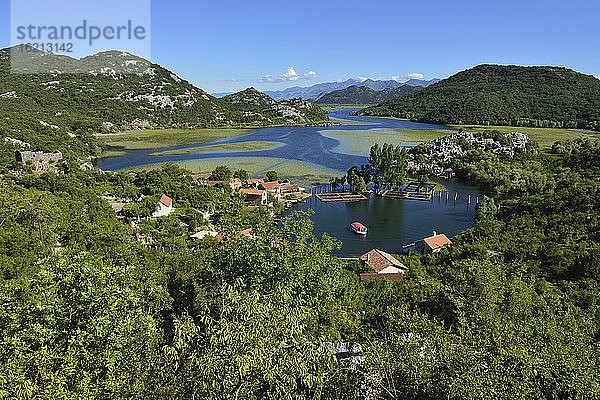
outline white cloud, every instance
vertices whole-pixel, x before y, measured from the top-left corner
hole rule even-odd
[[[243,82],[246,80],[244,79],[232,78],[230,79],[225,79],[222,81],[227,82]]]
[[[316,72],[311,70],[311,71],[308,72],[303,74],[303,77],[308,80],[315,79],[317,75],[317,73]]]
[[[600,79],[600,74],[594,76],[598,79]]]
[[[293,81],[299,80],[301,76],[297,73],[293,67],[288,67],[286,72],[280,75],[266,75],[258,79],[259,82],[276,83],[280,82]],[[303,74],[301,78],[309,80],[316,78],[317,74],[316,72],[312,70]]]
[[[424,75],[420,73],[410,73],[410,74],[403,76],[392,76],[392,79],[397,81],[401,80],[410,79],[423,79],[424,77]]]

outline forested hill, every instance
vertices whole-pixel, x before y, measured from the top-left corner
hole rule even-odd
[[[215,98],[161,66],[125,52],[115,51],[104,52],[78,60],[73,58],[35,51],[20,51],[17,47],[0,50],[0,135],[30,142],[36,149],[50,151],[56,150],[81,155],[98,153],[99,147],[91,134],[102,131],[113,131],[141,127],[199,127],[314,123],[329,119],[320,108],[308,102],[295,101],[277,102],[273,100],[257,103]],[[26,68],[27,74],[11,73],[11,56],[15,65]]]
[[[590,75],[585,75],[563,67],[540,66],[528,67],[518,66],[480,65],[471,69],[465,70],[426,88],[360,111],[358,115],[389,116],[400,117],[422,122],[468,124],[478,124],[576,128],[600,130],[600,80]]]
[[[377,104],[412,92],[421,88],[417,86],[403,85],[396,88],[391,87],[380,90],[374,90],[366,86],[360,86],[354,85],[347,88],[327,93],[318,98],[314,103],[321,104],[341,104],[358,105]]]

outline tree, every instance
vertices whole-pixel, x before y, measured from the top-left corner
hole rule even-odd
[[[351,187],[355,187],[358,185],[358,181],[359,177],[356,171],[356,170],[355,166],[354,168],[350,169],[347,174],[347,179],[348,183]]]
[[[211,175],[211,179],[215,181],[226,181],[232,178],[232,173],[230,169],[226,166],[218,166],[212,171]]]
[[[360,177],[358,177],[357,184],[357,190],[360,192],[365,192],[367,188],[365,182],[365,181],[362,176]]]
[[[265,179],[267,182],[276,181],[279,179],[278,176],[277,172],[273,170],[268,170],[265,175]]]
[[[493,198],[484,195],[480,202],[477,204],[475,217],[477,221],[482,221],[490,219],[494,217],[498,211]]]
[[[250,179],[250,175],[249,174],[246,170],[242,169],[239,169],[234,172],[233,177],[236,178],[240,179],[241,181],[245,181]]]
[[[158,203],[158,199],[152,196],[145,196],[143,199],[137,202],[133,202],[125,205],[121,212],[125,216],[131,218],[145,218],[151,216],[159,207]]]

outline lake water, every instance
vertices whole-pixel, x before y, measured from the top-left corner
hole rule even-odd
[[[433,230],[451,237],[471,227],[473,223],[476,198],[482,196],[478,189],[463,184],[455,180],[442,182],[451,194],[448,203],[444,192],[441,200],[424,201],[384,198],[372,195],[368,200],[354,203],[324,203],[314,198],[310,202],[291,208],[301,210],[312,209],[314,213],[311,218],[315,225],[315,233],[320,236],[324,232],[344,242],[340,254],[346,256],[357,256],[375,248],[394,253],[399,253],[404,245],[431,235]],[[340,175],[352,166],[367,163],[367,155],[344,154],[332,150],[340,144],[338,140],[323,136],[320,132],[347,130],[364,130],[376,128],[433,129],[450,129],[442,126],[417,123],[403,120],[350,116],[351,109],[330,111],[330,117],[368,123],[367,124],[326,127],[272,127],[259,129],[248,135],[224,139],[203,145],[207,146],[219,143],[236,143],[252,141],[278,141],[285,145],[276,148],[257,151],[221,151],[161,156],[146,156],[147,153],[190,147],[186,146],[172,147],[160,149],[127,151],[127,156],[106,158],[97,161],[96,166],[106,170],[116,170],[153,163],[224,157],[270,157],[297,160],[341,171]],[[368,233],[365,237],[354,234],[348,226],[357,220],[368,226]],[[458,198],[455,204],[454,196],[457,192]],[[470,194],[471,204],[467,206]]]
[[[366,163],[367,155],[356,155],[340,153],[332,150],[339,144],[338,140],[324,136],[319,132],[350,130],[364,130],[376,128],[432,129],[438,128],[445,129],[449,128],[437,125],[425,124],[393,119],[351,116],[348,114],[355,109],[332,110],[329,115],[333,118],[369,123],[368,124],[335,126],[331,127],[318,127],[286,126],[261,128],[248,135],[234,137],[200,145],[205,146],[226,143],[238,143],[254,141],[273,141],[285,144],[276,148],[254,151],[215,151],[175,155],[153,156],[147,156],[147,154],[165,150],[170,150],[194,147],[199,145],[180,146],[148,150],[126,150],[127,155],[123,157],[110,157],[97,160],[95,164],[98,168],[106,170],[119,170],[154,163],[162,163],[170,161],[181,161],[222,157],[271,157],[302,161],[345,172],[350,167]]]
[[[436,194],[432,201],[411,200],[387,198],[371,195],[368,200],[349,203],[324,203],[314,197],[308,202],[292,208],[288,211],[313,209],[314,213],[311,218],[315,226],[315,234],[320,237],[324,232],[342,241],[342,248],[338,254],[349,257],[357,256],[376,248],[395,254],[401,253],[402,246],[432,235],[433,230],[451,237],[473,226],[476,198],[483,196],[477,188],[465,185],[455,180],[443,181],[443,183],[449,191],[448,202],[444,191],[440,200]],[[357,235],[350,228],[350,224],[356,221],[360,222],[367,226],[368,232],[366,236]],[[459,193],[455,204],[453,196]],[[472,204],[467,203],[470,194]]]

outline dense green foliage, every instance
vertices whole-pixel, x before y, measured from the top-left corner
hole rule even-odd
[[[600,274],[600,162],[597,141],[581,140],[556,144],[552,155],[525,152],[513,158],[476,150],[454,161],[457,174],[488,189],[491,194],[478,204],[475,227],[452,239],[453,246],[435,254],[398,257],[410,268],[401,282],[358,280],[364,266],[330,256],[338,243],[326,235],[316,239],[308,215],[289,215],[276,224],[269,208],[247,209],[238,195],[194,183],[189,173],[173,165],[135,175],[63,168],[65,174],[5,175],[0,182],[0,398],[205,398],[209,399],[292,398],[354,399],[359,398],[459,398],[463,399],[566,398],[597,398],[600,394],[600,305],[598,297]],[[349,171],[360,178],[367,169],[373,181],[399,180],[407,170],[402,150],[386,145],[372,150],[371,167]],[[139,214],[126,213],[119,219],[100,194],[143,200],[137,203],[140,213],[164,193],[173,199],[176,212],[166,217],[138,220]],[[190,234],[213,222],[224,237],[190,240]],[[359,343],[361,348],[334,356],[327,349],[327,343]],[[245,228],[252,228],[254,239],[235,234]],[[202,213],[212,213],[212,222],[205,221]],[[154,239],[147,245],[140,241],[142,236]]]
[[[348,170],[346,175],[339,178],[332,178],[331,182],[333,186],[338,186],[346,183],[355,188],[360,192],[366,191],[366,184],[373,183],[378,187],[384,185],[399,186],[406,182],[407,178],[407,169],[409,154],[405,147],[395,146],[385,143],[380,147],[377,143],[370,148],[370,156],[367,164],[363,165],[359,168],[356,166],[352,167]]]
[[[338,104],[347,105],[360,105],[377,104],[412,92],[421,88],[418,86],[403,85],[398,87],[390,87],[377,91],[365,86],[353,85],[347,88],[327,93],[318,98],[314,103],[321,104],[334,105]]]
[[[585,75],[566,68],[545,66],[533,67],[490,65],[481,65],[458,73],[435,84],[409,94],[360,111],[359,115],[392,116],[422,122],[450,124],[501,125],[561,128],[576,128],[600,130],[600,80],[590,75]]]

